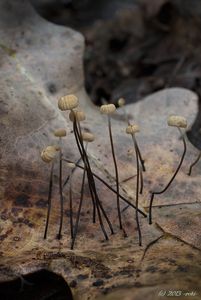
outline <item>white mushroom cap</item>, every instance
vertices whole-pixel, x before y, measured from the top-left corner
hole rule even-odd
[[[95,137],[92,133],[86,132],[82,132],[82,137],[83,141],[89,142],[93,142],[95,138]]]
[[[107,115],[114,113],[114,112],[116,109],[115,105],[113,104],[104,104],[106,105],[102,105],[100,108],[100,112],[103,114],[109,114]]]
[[[56,154],[56,153],[59,149],[59,147],[53,146],[47,146],[46,148],[42,150],[41,155],[42,160],[47,163],[49,163],[55,158]]]
[[[70,122],[71,121],[73,122],[74,120],[74,116],[75,118],[77,119],[75,120],[80,122],[85,120],[86,118],[85,113],[82,111],[71,111],[69,115]]]
[[[182,128],[186,128],[187,126],[187,121],[184,117],[176,115],[171,115],[173,116],[169,116],[168,121],[167,119],[168,126],[172,126]]]
[[[59,99],[58,104],[59,109],[63,111],[67,110],[71,110],[77,107],[79,103],[78,100],[78,99],[75,95],[71,94],[69,95],[64,96]]]
[[[141,131],[140,130],[140,129],[138,125],[133,125],[135,124],[131,125],[128,125],[126,129],[126,133],[129,134],[134,134]]]
[[[58,129],[54,131],[54,135],[57,137],[65,137],[66,135],[66,130],[64,129]]]

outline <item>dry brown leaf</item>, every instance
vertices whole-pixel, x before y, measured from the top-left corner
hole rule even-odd
[[[65,214],[62,240],[56,240],[59,223],[58,173],[55,171],[54,182],[53,206],[47,241],[42,240],[46,216],[49,169],[40,159],[40,152],[45,145],[58,143],[52,132],[56,129],[66,127],[69,133],[64,144],[65,156],[74,161],[79,159],[67,114],[59,111],[57,107],[57,98],[67,93],[74,93],[79,97],[81,106],[86,110],[87,120],[83,122],[83,128],[92,130],[96,137],[96,141],[88,147],[93,169],[115,188],[114,174],[105,118],[89,101],[84,91],[83,84],[82,67],[83,39],[81,35],[69,29],[50,24],[37,16],[25,1],[2,1],[0,5],[1,41],[0,51],[1,55],[0,94],[1,108],[0,130],[1,134],[0,191],[0,238],[1,242],[0,255],[0,281],[7,281],[38,270],[47,269],[63,276],[67,283],[77,280],[77,286],[71,290],[80,299],[94,299],[102,294],[107,294],[121,288],[121,299],[141,299],[145,296],[149,299],[155,299],[161,289],[176,289],[189,290],[198,288],[201,269],[199,265],[200,259],[200,213],[200,184],[201,174],[198,166],[190,178],[186,175],[189,165],[196,155],[196,151],[190,143],[184,164],[174,183],[166,193],[155,198],[154,223],[151,227],[145,218],[140,217],[143,236],[143,246],[139,247],[133,208],[128,208],[123,214],[123,222],[129,237],[124,238],[118,227],[115,195],[99,182],[97,182],[98,193],[114,225],[115,233],[107,242],[103,240],[103,236],[98,224],[92,224],[90,193],[86,188],[83,212],[81,218],[80,229],[74,251],[69,250],[70,243],[68,189],[65,189]],[[137,138],[146,163],[147,170],[145,174],[145,191],[140,200],[140,207],[146,210],[149,203],[149,190],[161,188],[171,176],[182,152],[182,143],[175,128],[169,128],[166,124],[167,116],[172,113],[185,115],[191,125],[196,115],[197,107],[197,98],[195,94],[185,89],[169,89],[157,93],[136,104],[126,107],[136,123],[140,125],[141,131]],[[126,124],[115,116],[112,120],[115,147],[119,166],[122,193],[133,200],[135,189],[135,160],[126,154],[133,144],[125,132]],[[79,199],[79,190],[82,172],[77,170],[73,178],[74,212],[77,208]],[[119,299],[111,294],[108,299]],[[5,22],[10,19],[10,26]],[[126,206],[122,201],[122,208]],[[65,173],[70,173],[66,168]]]

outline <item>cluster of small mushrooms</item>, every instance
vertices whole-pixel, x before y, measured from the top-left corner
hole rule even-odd
[[[61,111],[69,111],[69,118],[73,125],[73,132],[78,150],[81,158],[76,162],[64,158],[62,150],[62,138],[66,136],[66,129],[59,129],[54,132],[54,135],[59,138],[59,142],[58,146],[47,146],[41,153],[41,157],[44,162],[51,164],[48,199],[48,207],[44,237],[46,239],[48,229],[51,205],[54,165],[56,159],[59,155],[59,183],[60,205],[60,224],[57,238],[60,239],[62,231],[64,209],[63,204],[64,203],[63,190],[64,186],[69,182],[69,200],[71,243],[71,249],[73,249],[77,235],[84,195],[84,190],[86,177],[90,193],[93,212],[93,223],[99,222],[102,231],[105,239],[109,240],[105,225],[106,223],[112,235],[114,232],[112,224],[105,210],[102,202],[99,197],[96,186],[97,179],[116,195],[116,205],[118,214],[119,226],[125,237],[127,236],[122,224],[122,212],[120,208],[120,199],[135,210],[135,217],[137,226],[139,245],[142,246],[142,237],[139,219],[139,214],[146,218],[147,216],[143,211],[139,209],[139,195],[143,193],[143,174],[146,170],[145,163],[143,159],[137,142],[136,135],[140,130],[138,124],[131,124],[125,109],[125,99],[119,98],[118,105],[123,109],[125,120],[127,123],[126,131],[131,137],[135,153],[136,166],[137,170],[135,197],[135,204],[128,200],[120,193],[119,184],[119,175],[117,162],[114,149],[111,120],[111,115],[115,112],[116,108],[114,104],[105,104],[100,107],[100,113],[107,115],[108,125],[108,130],[112,156],[115,172],[116,188],[111,187],[108,183],[95,173],[92,170],[88,153],[88,144],[94,141],[95,137],[91,132],[87,132],[82,129],[81,123],[86,117],[84,112],[78,109],[79,102],[77,97],[71,94],[61,97],[58,102],[58,106]],[[184,117],[171,115],[167,122],[169,126],[173,126],[177,128],[182,139],[184,148],[183,153],[177,168],[166,186],[160,191],[151,191],[150,194],[151,195],[149,209],[149,224],[152,224],[152,208],[154,196],[165,192],[170,186],[180,169],[186,153],[186,144],[182,128],[187,128],[187,122]],[[71,181],[73,173],[77,167],[83,171],[79,204],[76,214],[76,219],[74,223],[73,215],[73,202]],[[62,176],[63,171],[63,162],[65,162],[71,170],[70,174],[64,182]],[[200,153],[198,157],[190,166],[188,175],[190,175],[193,167],[201,157]]]

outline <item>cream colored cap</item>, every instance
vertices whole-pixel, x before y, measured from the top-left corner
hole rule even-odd
[[[116,108],[114,104],[105,104],[106,105],[102,105],[100,108],[100,112],[103,114],[110,114],[115,113],[113,112],[117,109]]]
[[[58,150],[58,148],[54,146],[47,146],[46,148],[42,150],[41,155],[42,160],[47,163],[49,163],[55,158],[56,154],[56,153]]]
[[[86,118],[85,113],[82,111],[71,111],[69,115],[70,122],[71,121],[73,122],[74,120],[74,116],[75,118],[77,119],[75,120],[80,122],[85,120]]]
[[[140,129],[138,125],[133,125],[135,124],[131,125],[127,125],[129,126],[126,128],[126,133],[129,134],[134,134],[141,131],[140,130]]]
[[[95,137],[92,133],[86,132],[82,132],[82,137],[83,141],[89,142],[93,142],[95,138]]]
[[[124,106],[126,102],[124,98],[120,98],[118,101],[118,106],[120,107]]]
[[[78,99],[75,95],[71,94],[69,95],[64,96],[59,99],[58,104],[59,109],[63,111],[68,110],[70,110],[76,108],[78,105],[79,104]]]
[[[182,128],[186,128],[187,126],[187,121],[184,117],[176,115],[171,115],[173,116],[169,116],[167,123],[168,123],[168,126],[172,126]]]
[[[57,137],[65,137],[66,135],[67,134],[65,129],[58,129],[54,131],[54,135]]]

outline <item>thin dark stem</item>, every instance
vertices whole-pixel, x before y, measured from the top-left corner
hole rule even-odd
[[[79,158],[76,163],[75,166],[71,171],[70,176],[69,174],[64,182],[63,187],[64,189],[65,185],[67,185],[69,181],[71,175],[75,172],[76,168],[76,164],[79,164],[81,160],[81,158]]]
[[[85,149],[84,148],[82,139],[80,135],[79,134],[77,126],[76,119],[74,119],[73,126],[76,142],[81,156],[84,163],[87,174],[89,187],[92,198],[95,202],[98,213],[98,214],[100,225],[106,240],[108,240],[108,237],[106,232],[104,226],[100,212],[100,207],[99,209],[100,202],[97,195],[95,185],[93,178],[92,171],[91,173],[90,165],[88,159],[88,158],[85,153]]]
[[[152,224],[152,206],[154,198],[154,195],[159,194],[161,194],[165,192],[169,187],[175,178],[180,169],[184,159],[186,152],[186,142],[184,137],[180,128],[178,128],[180,134],[182,139],[184,148],[183,153],[178,166],[176,170],[175,171],[175,172],[170,180],[163,190],[162,190],[158,192],[151,192],[151,198],[149,208],[149,224]]]
[[[143,185],[144,187],[143,182],[143,175],[141,167],[140,169],[140,194],[143,194]]]
[[[86,154],[82,139],[82,138],[79,137],[79,135],[78,133],[78,138],[79,138],[80,144],[82,148],[82,154],[83,152],[85,159],[86,157],[86,161],[88,168],[88,174],[90,179],[89,182],[89,187],[91,186],[93,192],[95,197],[96,204],[97,210],[99,210],[99,206],[107,222],[109,227],[110,227],[111,233],[111,234],[115,233],[113,231],[112,225],[104,209],[100,200],[99,199],[96,189],[95,183],[91,169],[87,154]],[[101,220],[102,225],[101,226],[103,226],[103,222]],[[101,214],[98,215],[101,217]]]
[[[140,161],[142,168],[142,169],[145,173],[146,169],[145,166],[145,162],[143,158],[142,157],[137,141],[136,142],[136,146]],[[126,121],[128,125],[131,125],[130,121],[126,112],[126,110],[124,106],[123,108],[124,116]]]
[[[72,202],[73,197],[72,192],[72,173],[70,177],[69,192],[69,204],[70,220],[70,225],[71,239],[73,239],[73,206],[72,204],[73,200]]]
[[[60,150],[59,167],[59,186],[60,202],[60,222],[59,231],[57,237],[59,239],[61,239],[61,235],[63,223],[63,198],[62,181],[62,151]]]
[[[116,191],[105,181],[99,176],[96,174],[92,172],[93,176],[99,180],[101,182],[109,189],[114,193],[116,194]],[[128,200],[120,194],[119,193],[119,197],[130,206],[135,209],[136,209],[136,206],[134,205]],[[139,213],[141,213],[146,219],[147,215],[144,212],[139,209],[138,208]],[[64,161],[68,163],[72,163],[72,161],[67,159],[63,159]],[[80,165],[76,164],[77,167],[84,170],[84,167]]]
[[[137,141],[136,143],[136,147],[141,164],[142,168],[142,169],[145,173],[146,169],[144,163],[144,161],[141,154]]]
[[[139,156],[136,145],[136,140],[134,135],[132,135],[132,138],[134,145],[136,156],[137,173],[136,184],[136,220],[138,233],[139,241],[139,246],[143,245],[142,244],[142,239],[140,226],[139,221],[138,211],[139,195],[139,189],[140,173],[139,160]]]
[[[75,241],[77,234],[79,222],[80,216],[83,200],[84,192],[84,188],[85,180],[86,170],[84,169],[82,181],[81,192],[79,205],[77,215],[75,226],[74,230],[73,237],[71,245],[71,250],[73,250]]]
[[[192,168],[198,163],[201,157],[201,151],[198,156],[194,162],[190,165],[188,175],[190,176],[192,172]]]
[[[85,167],[87,163],[89,167],[88,169],[89,173],[93,176],[90,172],[91,172],[91,169],[89,163],[87,152],[87,143],[86,146],[86,150],[84,147],[82,137],[82,132],[81,128],[80,123],[78,120],[76,124],[77,125],[77,129],[78,133],[77,134],[79,142],[81,146],[80,151],[82,151],[84,157],[86,161]],[[93,223],[96,223],[96,202],[94,196],[93,196],[92,197],[93,213]],[[92,196],[93,194],[92,190],[91,189],[90,192]],[[90,182],[89,185],[91,184]]]
[[[122,226],[121,211],[120,208],[119,191],[119,179],[117,163],[114,149],[114,145],[113,141],[111,125],[111,120],[109,114],[108,117],[108,122],[109,134],[111,146],[113,161],[115,169],[116,184],[117,194],[117,208],[119,221],[119,225],[120,229],[124,228]]]
[[[48,200],[48,208],[46,222],[45,230],[44,235],[44,239],[48,238],[47,237],[47,233],[49,222],[50,213],[51,209],[51,204],[52,192],[53,178],[54,162],[52,162],[51,170],[50,174],[49,185]]]

